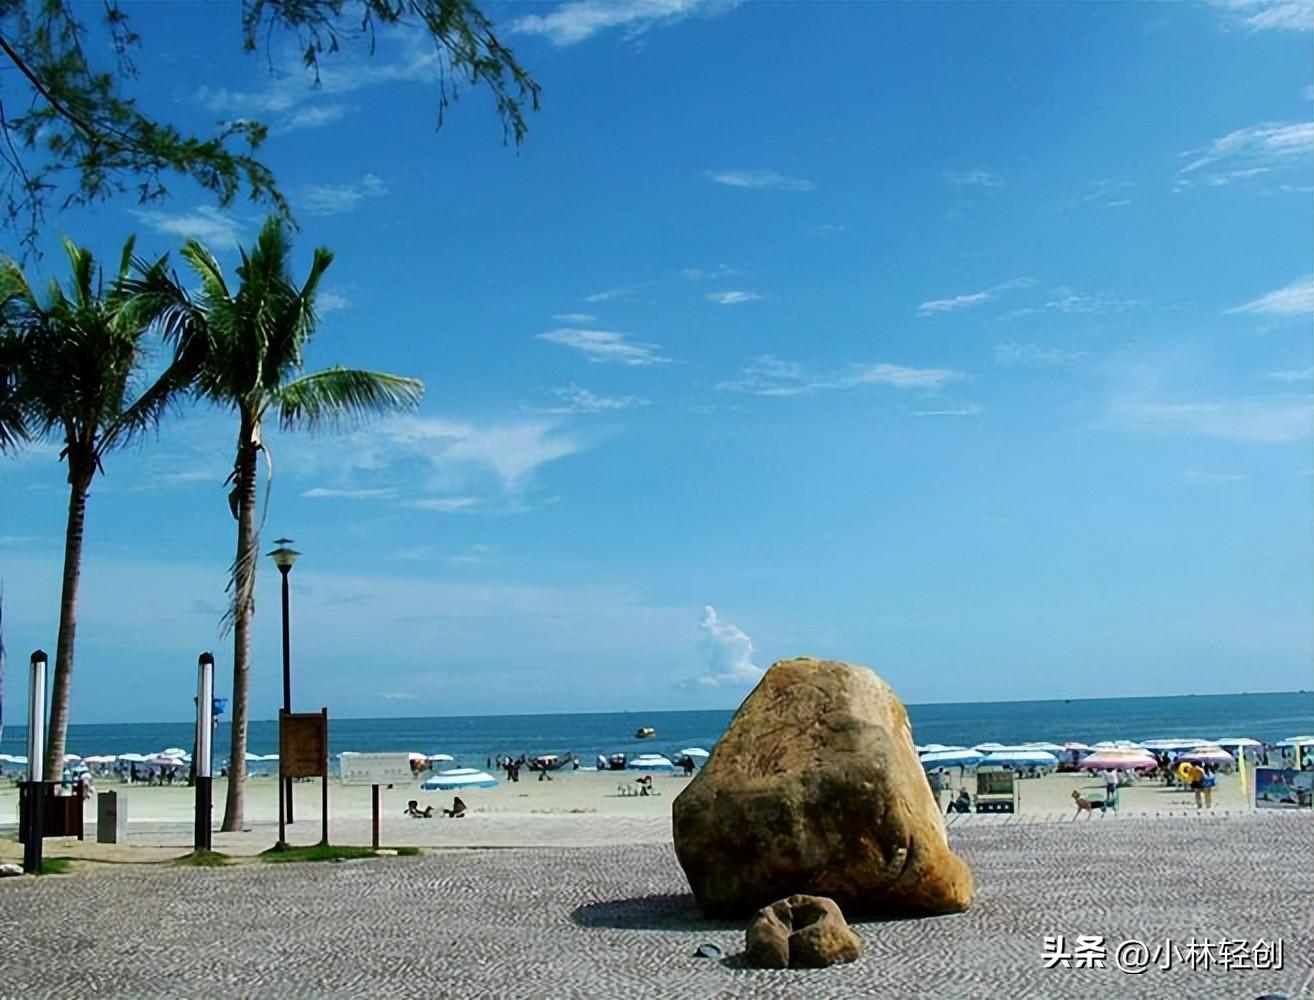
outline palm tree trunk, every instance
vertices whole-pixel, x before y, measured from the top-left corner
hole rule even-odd
[[[88,491],[95,467],[94,457],[85,457],[71,447],[68,454],[70,491],[67,518],[60,615],[48,729],[45,769],[46,780],[58,782],[61,778],[65,753],[75,646],[77,601],[84,534],[85,512]]]
[[[225,812],[221,828],[222,832],[237,832],[242,829],[246,770],[250,652],[250,628],[253,609],[255,566],[254,548],[257,542],[253,531],[257,489],[257,442],[259,438],[259,422],[243,412],[238,447],[236,488],[238,492],[238,538],[234,571],[234,636],[231,743]]]

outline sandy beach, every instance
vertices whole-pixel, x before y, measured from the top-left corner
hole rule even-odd
[[[398,846],[575,847],[671,842],[670,805],[689,780],[681,776],[655,776],[650,796],[620,793],[637,789],[634,772],[566,771],[556,772],[549,782],[525,774],[517,784],[503,781],[491,789],[471,789],[461,793],[470,810],[460,821],[443,818],[439,810],[452,805],[453,793],[420,791],[418,782],[381,789],[382,843]],[[1096,797],[1103,796],[1103,782],[1087,775],[1063,773],[1019,781],[1019,809],[1013,816],[958,814],[948,817],[951,825],[1012,822],[1112,822],[1135,817],[1196,816],[1197,812],[1191,793],[1146,780],[1121,789],[1118,813],[1078,815],[1070,793],[1075,789]],[[116,791],[127,800],[129,844],[117,846],[95,844],[95,802],[84,804],[85,842],[62,839],[46,852],[80,856],[132,856],[133,850],[154,848],[185,849],[192,843],[193,791],[185,786],[130,786],[112,782],[99,784],[98,791]],[[277,782],[261,776],[248,781],[243,833],[215,833],[215,849],[238,855],[253,855],[277,840]],[[330,841],[338,844],[369,844],[371,836],[371,789],[367,786],[348,786],[329,780]],[[295,821],[287,830],[290,844],[317,843],[321,834],[321,786],[317,779],[295,783]],[[1212,812],[1215,816],[1234,816],[1251,811],[1236,775],[1220,775]],[[17,788],[0,789],[0,829],[17,829]],[[424,821],[403,815],[410,799],[434,807],[435,817]],[[215,828],[221,817],[226,784],[220,778],[214,783]],[[0,856],[16,852],[17,844],[0,842]]]

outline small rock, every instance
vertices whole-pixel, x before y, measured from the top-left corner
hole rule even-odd
[[[723,953],[721,948],[717,945],[713,943],[704,943],[699,946],[694,953],[694,957],[711,958],[721,958]]]
[[[820,968],[857,959],[862,953],[862,942],[847,924],[837,904],[829,898],[805,895],[794,895],[757,911],[746,932],[746,960],[749,965],[760,968]]]
[[[0,877],[6,877],[19,876],[25,873],[20,865],[9,863],[0,863]]]

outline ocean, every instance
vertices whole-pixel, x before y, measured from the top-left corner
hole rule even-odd
[[[1010,744],[1032,741],[1093,741],[1119,739],[1249,737],[1269,742],[1314,732],[1314,692],[909,705],[916,742],[969,746],[988,741]],[[482,766],[487,759],[502,754],[574,753],[589,764],[598,753],[672,752],[695,746],[711,749],[724,732],[733,714],[731,710],[370,719],[334,718],[330,706],[330,750],[333,756],[343,751],[413,751],[425,754],[450,753],[460,764]],[[156,752],[168,747],[192,748],[194,726],[189,722],[71,725],[67,750],[80,755]],[[254,721],[249,728],[249,753],[264,755],[278,752],[276,721]],[[0,753],[25,754],[25,727],[5,726]],[[229,729],[225,715],[215,735],[214,758],[217,764],[228,757]],[[655,737],[639,741],[634,734],[640,726],[655,728]]]

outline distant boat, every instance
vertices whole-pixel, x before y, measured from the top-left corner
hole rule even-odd
[[[652,727],[641,727],[635,732],[635,738],[644,739],[655,737],[657,731]]]

